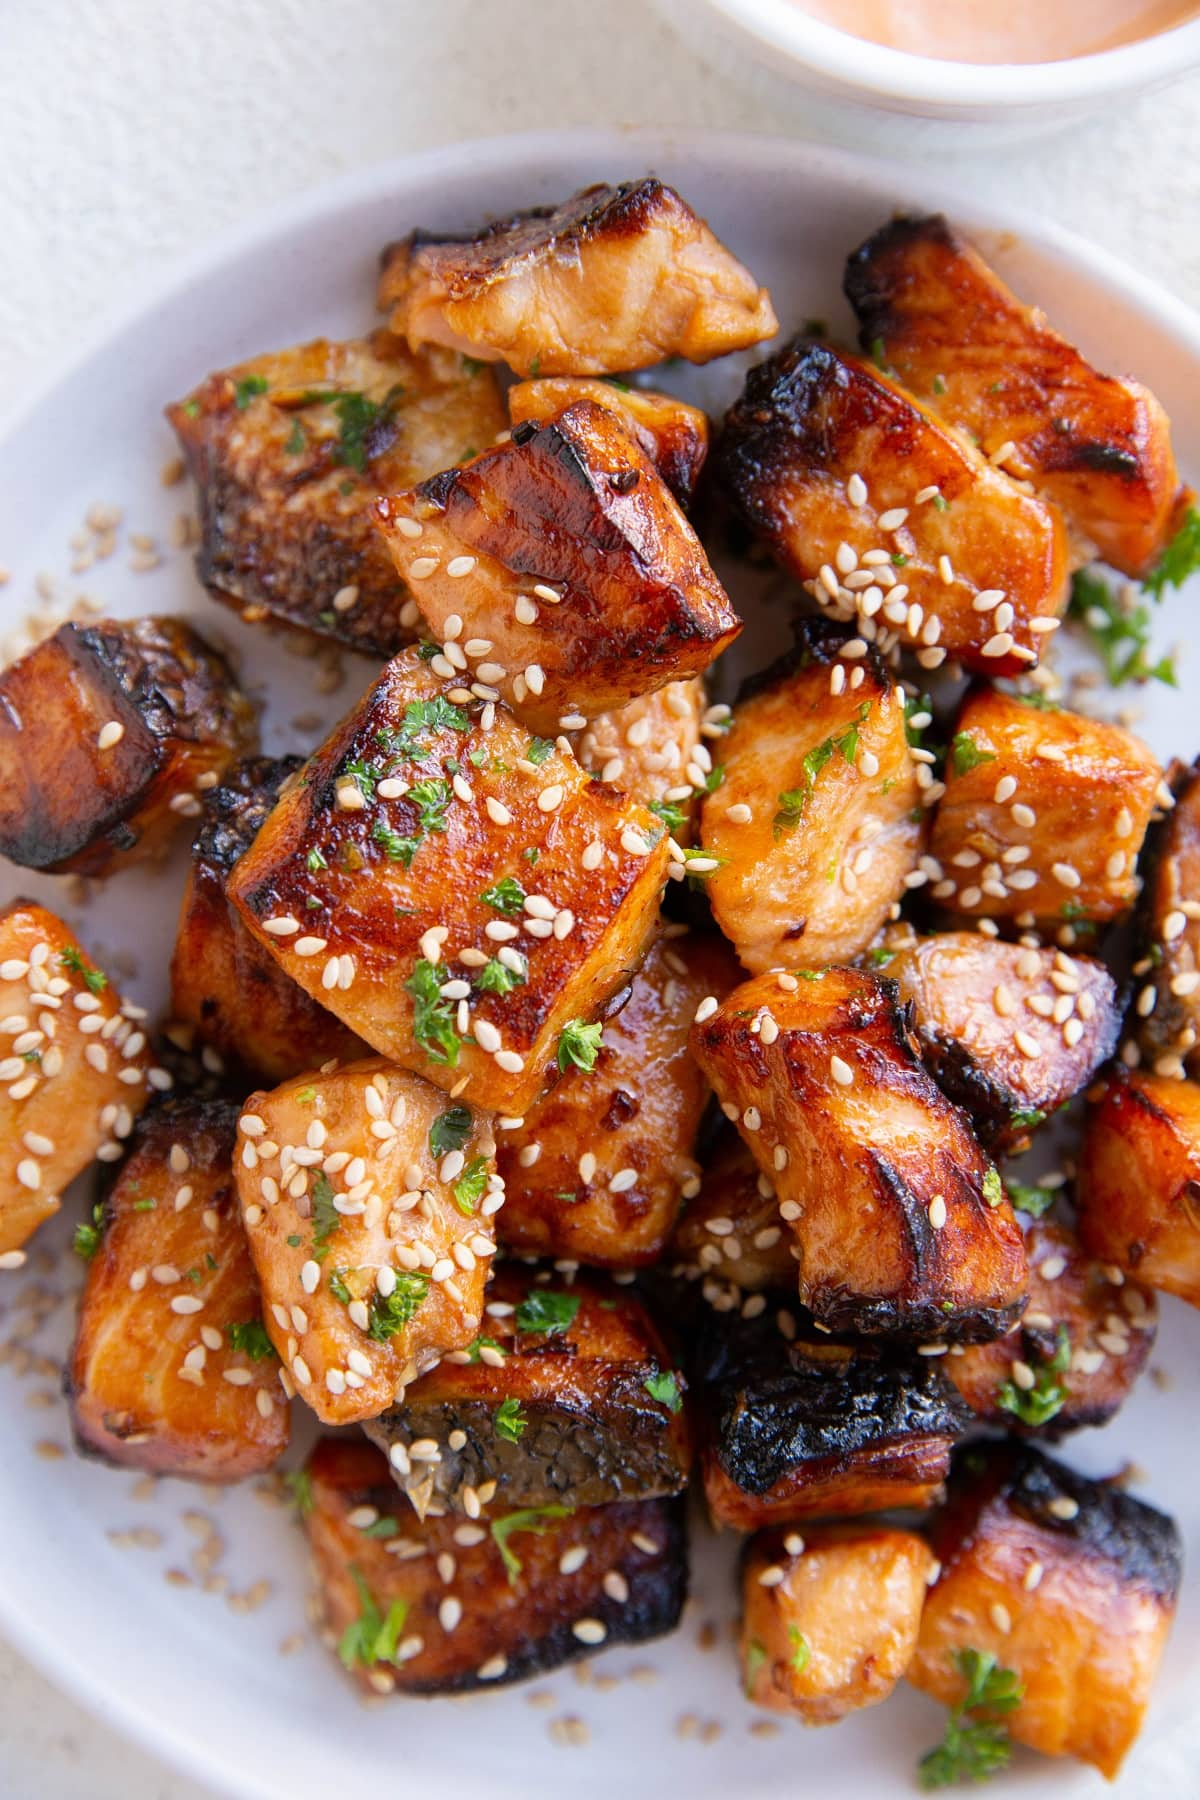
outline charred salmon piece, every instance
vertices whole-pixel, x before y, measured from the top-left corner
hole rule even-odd
[[[1120,727],[1064,710],[1043,710],[992,688],[969,691],[958,714],[945,771],[946,792],[937,806],[930,849],[941,873],[929,893],[950,911],[976,916],[1011,917],[1027,914],[1045,922],[1108,921],[1126,914],[1137,892],[1137,860],[1162,777],[1157,760],[1141,740]]]
[[[738,981],[734,959],[715,934],[705,937],[667,928],[632,979],[627,1001],[604,1025],[602,1044],[590,1069],[570,1064],[547,1093],[528,1109],[520,1126],[498,1132],[498,1167],[505,1184],[506,1205],[498,1224],[501,1245],[510,1250],[622,1269],[655,1262],[661,1254],[684,1197],[700,1180],[694,1142],[709,1098],[709,1086],[689,1050],[688,1035],[695,1009],[708,994],[728,992]]]
[[[934,1558],[924,1540],[912,1532],[878,1524],[810,1526],[803,1534],[774,1530],[758,1534],[748,1543],[742,1566],[741,1659],[745,1694],[754,1704],[797,1717],[804,1725],[826,1725],[887,1699],[908,1667],[916,1645],[922,1608]]]
[[[194,1028],[194,1035],[217,1052],[225,1068],[245,1072],[250,1081],[280,1081],[332,1060],[351,1061],[368,1054],[368,1047],[285,973],[278,962],[250,932],[228,899],[226,885],[230,869],[251,843],[277,801],[282,787],[303,766],[301,757],[253,758],[233,766],[220,786],[203,795],[200,825],[193,843],[171,967],[171,1005],[174,1024]]]
[[[940,1499],[953,1447],[971,1421],[971,1413],[951,1387],[937,1359],[868,1343],[833,1343],[815,1333],[786,1335],[769,1306],[749,1320],[709,1312],[695,1342],[693,1369],[697,1415],[705,1421],[702,1463],[705,1495],[713,1522],[743,1530],[813,1518],[854,1515],[896,1507],[927,1508]]]
[[[238,1481],[268,1469],[288,1446],[289,1416],[277,1357],[263,1323],[261,1296],[238,1209],[232,1167],[237,1111],[230,1101],[185,1099],[154,1106],[135,1126],[128,1157],[101,1208],[96,1226],[82,1228],[76,1244],[89,1258],[67,1379],[72,1421],[79,1450],[119,1466],[219,1483]]]
[[[344,1424],[374,1417],[411,1381],[447,1350],[470,1343],[481,1327],[484,1288],[494,1247],[492,1219],[504,1198],[495,1171],[490,1119],[457,1102],[451,1107],[442,1091],[378,1057],[339,1069],[318,1071],[249,1097],[238,1123],[236,1174],[242,1216],[264,1296],[264,1322],[293,1387],[326,1424]]]
[[[885,648],[896,641],[914,650],[922,668],[933,670],[950,658],[991,678],[1020,673],[1036,664],[1045,638],[1057,628],[1068,599],[1069,552],[1065,526],[1056,509],[1020,487],[883,373],[824,342],[800,338],[751,371],[743,394],[727,416],[713,455],[719,479],[744,519],[833,618],[853,621],[861,636]]]
[[[1142,883],[1137,910],[1138,960],[1133,967],[1138,983],[1129,1021],[1146,1067],[1158,1076],[1200,1075],[1200,770],[1178,763],[1169,774],[1174,806],[1150,827],[1139,867]]]
[[[233,607],[247,620],[280,619],[374,656],[389,656],[416,637],[420,617],[372,523],[371,506],[378,496],[460,462],[490,444],[507,421],[493,373],[446,351],[411,353],[400,339],[381,329],[362,339],[338,343],[323,339],[262,356],[209,376],[188,398],[166,409],[197,488],[200,518],[199,578],[213,598]]]
[[[587,772],[617,788],[654,813],[680,843],[690,841],[699,798],[712,775],[712,757],[701,737],[706,695],[701,680],[673,682],[618,709],[595,716],[573,740],[576,759]]]
[[[451,1514],[418,1522],[389,1479],[387,1459],[363,1439],[320,1438],[298,1483],[302,1515],[312,1551],[327,1639],[356,1681],[369,1692],[434,1695],[504,1684],[541,1674],[605,1647],[646,1641],[676,1628],[686,1596],[687,1576],[685,1524],[681,1502],[653,1500],[579,1509],[560,1505],[502,1513],[479,1524]]]
[[[612,378],[552,377],[515,383],[506,396],[511,421],[514,427],[532,419],[540,424],[553,419],[578,400],[587,399],[614,412],[654,466],[681,506],[688,508],[707,457],[710,432],[707,414],[668,394],[630,385]]]
[[[514,428],[511,438],[463,465],[378,501],[375,515],[398,571],[412,589],[430,634],[442,649],[434,668],[503,701],[533,729],[546,733],[572,729],[660,687],[701,674],[741,631],[741,623],[678,504],[650,461],[611,410],[583,399],[545,423],[529,421]]]
[[[773,1180],[760,1172],[743,1140],[731,1131],[707,1158],[697,1194],[689,1198],[667,1248],[667,1262],[676,1272],[708,1282],[731,1284],[740,1293],[754,1294],[795,1284],[797,1258],[792,1234],[781,1221]]]
[[[846,632],[817,622],[803,630],[794,667],[774,678],[735,709],[733,724],[721,747],[723,777],[701,806],[702,852],[718,864],[704,880],[715,918],[746,968],[755,973],[778,966],[811,969],[849,960],[867,947],[900,899],[919,856],[924,834],[916,769],[906,737],[904,695],[874,652],[856,661],[846,656]]]
[[[0,1269],[21,1267],[25,1260],[21,1247],[43,1222],[59,1210],[62,1190],[94,1160],[115,1162],[153,1088],[168,1088],[171,1077],[151,1063],[141,1008],[124,999],[57,916],[32,902],[17,899],[0,913],[0,1168]]]
[[[784,970],[748,981],[693,1024],[692,1051],[779,1197],[780,1213],[799,1247],[799,1299],[822,1325],[834,1330],[956,1341],[987,1341],[1006,1332],[1024,1308],[1026,1267],[1022,1239],[996,1170],[973,1136],[967,1117],[945,1097],[919,1061],[895,984],[869,971],[831,969],[802,979]]]
[[[417,231],[383,251],[378,306],[412,346],[441,343],[486,361],[502,360],[521,376],[598,375],[641,369],[677,355],[699,364],[770,338],[778,327],[768,294],[677,193],[652,176],[633,181],[585,188],[557,206],[533,209],[461,234]]]
[[[1040,310],[1020,302],[982,258],[940,215],[894,219],[874,234],[848,260],[844,288],[859,321],[862,346],[878,356],[930,411],[974,438],[984,455],[1061,507],[1075,535],[1114,567],[1135,578],[1146,574],[1168,542],[1187,498],[1175,465],[1167,416],[1153,395],[1134,380],[1101,374],[1047,323]]]
[[[302,988],[374,1049],[474,1104],[520,1117],[558,1065],[593,1054],[600,1035],[595,1019],[635,971],[656,926],[668,855],[660,820],[581,770],[568,748],[529,735],[504,709],[437,675],[414,650],[394,659],[290,785],[227,878],[227,892],[248,931]]]
[[[1092,1091],[1077,1181],[1080,1239],[1087,1252],[1146,1285],[1200,1306],[1200,1090],[1191,1082],[1115,1069]]]
[[[1014,944],[966,931],[939,933],[920,938],[882,963],[911,1012],[922,1053],[944,1091],[971,1114],[981,1140],[993,1153],[1008,1153],[1028,1142],[1030,1131],[1082,1089],[1117,1046],[1120,1022],[1116,984],[1104,965],[1092,958]]]
[[[990,1655],[1019,1678],[1021,1703],[1004,1717],[1011,1737],[1046,1755],[1074,1755],[1113,1779],[1139,1730],[1175,1609],[1181,1574],[1181,1546],[1174,1520],[1108,1484],[1086,1479],[1029,1447],[1010,1443],[980,1444],[958,1454],[949,1503],[929,1534],[940,1572],[927,1598],[909,1680],[947,1706],[959,1702],[966,1686],[955,1659],[967,1649]]]
[[[1151,1291],[1122,1277],[1121,1271],[1086,1254],[1073,1230],[1049,1218],[1033,1220],[1026,1233],[1029,1303],[1016,1331],[988,1345],[953,1346],[944,1363],[945,1373],[979,1418],[1014,1431],[1053,1439],[1080,1427],[1104,1425],[1120,1409],[1145,1365],[1157,1332],[1157,1307]],[[1021,1190],[1014,1192],[1014,1204],[1020,1206]]]
[[[0,674],[0,854],[28,868],[97,877],[163,853],[185,818],[198,816],[201,791],[218,781],[231,763],[257,747],[257,726],[251,705],[237,687],[227,662],[180,618],[146,618],[62,626]]]
[[[690,1430],[684,1407],[686,1385],[644,1304],[635,1293],[596,1277],[567,1278],[505,1263],[488,1287],[481,1333],[467,1348],[446,1353],[438,1367],[408,1388],[402,1399],[365,1429],[388,1455],[395,1479],[420,1515],[447,1507],[467,1515],[554,1504],[585,1507],[680,1493],[687,1481],[691,1458]]]

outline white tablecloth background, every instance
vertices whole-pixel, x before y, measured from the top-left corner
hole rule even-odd
[[[464,137],[543,127],[645,123],[815,134],[806,101],[757,84],[727,59],[714,72],[664,26],[644,0],[295,0],[0,0],[0,413],[70,349],[76,335],[181,251],[216,231],[356,165]],[[1200,77],[1055,137],[1003,151],[940,154],[937,161],[990,200],[1008,199],[1069,224],[1200,305]],[[206,1791],[173,1775],[78,1711],[0,1640],[0,1800],[205,1800]]]

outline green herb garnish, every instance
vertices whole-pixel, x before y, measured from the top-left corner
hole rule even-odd
[[[99,1249],[102,1240],[104,1227],[104,1209],[103,1202],[98,1202],[92,1207],[91,1222],[81,1222],[76,1226],[72,1241],[72,1247],[75,1253],[85,1261],[90,1261]]]
[[[644,1379],[642,1385],[652,1398],[665,1405],[672,1414],[677,1414],[682,1410],[683,1402],[678,1379],[674,1371],[658,1371]]]
[[[951,745],[952,760],[955,774],[962,775],[982,765],[996,761],[996,756],[992,753],[980,750],[969,734],[960,731],[954,735]]]
[[[528,1418],[521,1412],[520,1401],[515,1397],[510,1397],[502,1402],[493,1415],[493,1425],[496,1435],[504,1441],[514,1444],[518,1444],[528,1424]]]
[[[1057,1190],[1038,1185],[1028,1185],[1010,1181],[1007,1185],[1009,1195],[1014,1207],[1031,1217],[1039,1217],[1045,1214],[1055,1203],[1058,1196]]]
[[[329,1253],[331,1235],[340,1227],[341,1217],[334,1205],[334,1191],[328,1178],[323,1171],[318,1171],[313,1178],[310,1194],[312,1208],[311,1219],[313,1230],[311,1249],[312,1257],[319,1262]]]
[[[594,1068],[602,1043],[603,1026],[599,1023],[589,1023],[577,1018],[568,1022],[564,1027],[559,1040],[557,1055],[557,1065],[560,1071],[566,1071],[570,1065],[589,1073]]]
[[[1061,1324],[1057,1329],[1055,1350],[1050,1358],[1035,1362],[1035,1384],[1029,1389],[1020,1388],[1010,1379],[1003,1384],[998,1395],[998,1405],[1027,1425],[1037,1427],[1045,1424],[1061,1411],[1066,1399],[1066,1387],[1057,1378],[1070,1368],[1071,1350],[1069,1331]]]
[[[527,894],[518,880],[510,876],[506,876],[479,895],[480,902],[507,916],[520,915]]]
[[[1195,506],[1190,506],[1181,526],[1164,550],[1142,585],[1155,601],[1161,600],[1166,587],[1178,588],[1200,569],[1200,513]]]
[[[235,384],[235,404],[238,410],[244,410],[255,397],[267,393],[269,384],[262,375],[251,375],[240,379]]]
[[[581,1303],[580,1297],[569,1293],[534,1287],[516,1309],[515,1321],[518,1332],[554,1335],[568,1331],[577,1316]]]
[[[421,1271],[395,1270],[395,1287],[390,1295],[384,1296],[377,1291],[372,1296],[369,1312],[368,1337],[376,1342],[384,1343],[410,1323],[428,1296],[429,1276]]]
[[[1150,611],[1145,605],[1124,601],[1094,571],[1084,568],[1074,574],[1068,616],[1084,624],[1101,659],[1109,685],[1119,686],[1128,681],[1144,682],[1156,680],[1173,687],[1178,684],[1172,658],[1164,657],[1152,665],[1147,656],[1152,634]]]
[[[462,1149],[471,1135],[472,1117],[470,1110],[462,1105],[454,1105],[439,1115],[430,1127],[428,1138],[430,1154],[437,1159],[449,1152]]]
[[[455,1004],[440,996],[441,979],[437,967],[425,959],[419,959],[415,965],[412,974],[404,984],[404,990],[413,1000],[412,1036],[421,1044],[430,1060],[453,1067],[458,1065],[461,1049],[461,1041],[455,1027]]]
[[[778,809],[773,822],[775,839],[779,839],[784,833],[794,830],[801,820],[814,791],[817,779],[837,751],[848,765],[853,766],[859,739],[859,727],[869,715],[871,702],[867,701],[860,706],[854,723],[842,734],[828,737],[808,751],[803,758],[801,786],[781,792],[777,797]]]
[[[572,1516],[574,1507],[556,1504],[538,1508],[520,1510],[490,1522],[491,1535],[499,1550],[511,1585],[515,1584],[516,1579],[522,1571],[523,1565],[509,1544],[509,1538],[520,1532],[530,1532],[541,1535],[550,1529],[554,1522]]]
[[[380,1662],[395,1662],[400,1636],[408,1611],[407,1603],[401,1600],[392,1601],[385,1619],[360,1572],[353,1564],[349,1570],[359,1595],[361,1608],[359,1618],[347,1627],[339,1641],[338,1654],[344,1666],[350,1671],[358,1666],[368,1667]]]
[[[982,1184],[982,1193],[984,1198],[990,1206],[998,1206],[1004,1198],[1004,1188],[999,1172],[992,1166],[985,1173]]]
[[[483,1156],[475,1156],[467,1165],[462,1175],[453,1185],[452,1192],[458,1210],[469,1217],[473,1215],[486,1189],[488,1180],[487,1161]]]
[[[474,983],[479,991],[494,993],[503,997],[525,983],[527,975],[527,965],[522,957],[522,970],[518,971],[494,958],[475,974]]]
[[[80,949],[76,946],[70,946],[60,954],[59,963],[63,967],[82,976],[85,985],[91,993],[98,994],[108,986],[108,978],[103,972],[86,962]]]
[[[919,1785],[928,1790],[942,1788],[964,1780],[980,1782],[1008,1765],[1011,1755],[1011,1741],[1006,1726],[992,1719],[973,1719],[970,1715],[979,1712],[1006,1714],[1018,1708],[1024,1693],[1016,1672],[1000,1667],[994,1655],[968,1649],[955,1653],[954,1660],[968,1687],[963,1697],[951,1710],[942,1743],[922,1757],[918,1766]]]
[[[278,1356],[261,1318],[227,1325],[226,1332],[231,1350],[246,1354],[254,1361],[264,1361]]]

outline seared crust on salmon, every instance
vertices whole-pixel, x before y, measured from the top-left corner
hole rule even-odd
[[[513,427],[528,420],[549,421],[578,400],[587,399],[614,412],[651,461],[682,507],[688,508],[708,454],[710,430],[706,413],[670,395],[603,377],[550,377],[518,382],[508,389],[506,399]]]
[[[277,961],[249,931],[226,895],[227,873],[252,842],[285,785],[304,764],[300,757],[261,758],[238,763],[203,799],[201,822],[194,840],[171,966],[172,1020],[194,1028],[201,1041],[217,1051],[227,1067],[242,1070],[253,1080],[280,1081],[336,1058],[346,1062],[367,1054],[367,1046],[284,972]]]
[[[418,1523],[389,1480],[386,1458],[362,1439],[321,1438],[305,1467],[303,1518],[314,1557],[323,1617],[344,1664],[367,1693],[449,1694],[502,1685],[552,1670],[605,1646],[642,1642],[675,1629],[686,1597],[687,1577],[685,1524],[681,1502],[654,1500],[590,1508],[555,1508],[499,1514],[475,1524],[455,1514]]]
[[[537,731],[554,734],[670,683],[701,674],[740,632],[742,626],[693,531],[657,471],[611,410],[582,399],[544,425],[529,421],[473,462],[380,501],[375,513],[400,574],[410,583],[430,634],[443,650],[446,673],[483,686]]]
[[[384,250],[377,300],[393,328],[412,345],[445,344],[486,361],[503,360],[520,375],[593,375],[640,369],[678,355],[699,364],[760,342],[778,329],[769,296],[679,195],[654,177],[586,188],[557,206],[536,208],[461,234],[418,231]]]
[[[188,398],[166,409],[197,487],[200,515],[199,578],[213,596],[252,620],[276,618],[375,656],[390,656],[417,635],[418,613],[372,525],[371,504],[381,494],[423,479],[488,447],[507,422],[492,370],[468,366],[453,351],[410,352],[400,339],[381,329],[362,339],[338,342],[322,339],[256,358],[209,376]]]
[[[831,969],[802,979],[785,971],[746,982],[692,1028],[692,1050],[774,1189],[799,1250],[799,1299],[823,1325],[835,1330],[925,1337],[940,1341],[986,1341],[1005,1332],[1020,1315],[1026,1298],[1023,1242],[997,1172],[972,1135],[967,1117],[944,1096],[919,1062],[894,983],[866,971]]]
[[[896,218],[876,232],[848,260],[844,289],[859,319],[863,348],[877,354],[930,410],[975,439],[984,454],[1055,502],[1089,551],[1132,577],[1145,576],[1171,538],[1186,500],[1172,453],[1168,419],[1153,394],[1132,379],[1103,375],[1049,325],[1041,311],[1020,302],[982,258],[940,215]]]
[[[926,1600],[909,1680],[948,1706],[960,1700],[965,1685],[955,1655],[967,1649],[992,1656],[1019,1678],[1021,1703],[1004,1717],[1010,1736],[1046,1755],[1074,1755],[1113,1779],[1139,1728],[1175,1610],[1181,1574],[1181,1544],[1174,1521],[1111,1484],[1088,1480],[1030,1447],[1008,1442],[974,1446],[958,1455],[949,1504],[929,1534],[940,1572]]]
[[[184,820],[199,812],[198,791],[257,745],[257,722],[227,663],[187,622],[170,616],[64,625],[0,674],[0,853],[25,867],[99,877],[163,852]]]

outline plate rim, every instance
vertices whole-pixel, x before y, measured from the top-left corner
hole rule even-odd
[[[440,176],[460,177],[474,165],[495,174],[504,164],[596,160],[598,177],[622,157],[652,168],[658,159],[696,159],[715,168],[725,162],[743,176],[769,163],[791,180],[835,175],[840,184],[891,193],[908,188],[923,207],[945,209],[978,230],[1006,233],[1070,266],[1070,274],[1145,315],[1200,364],[1200,313],[1179,296],[1073,229],[972,194],[969,184],[940,178],[922,167],[796,137],[765,133],[630,125],[550,129],[467,138],[373,161],[267,206],[166,261],[160,273],[131,282],[95,319],[68,356],[46,367],[0,416],[0,451],[23,432],[40,410],[118,337],[197,281],[248,250],[262,248],[344,205],[384,197],[391,187],[434,189]],[[95,1718],[154,1755],[168,1768],[225,1795],[274,1797],[279,1790],[265,1785],[253,1771],[237,1770],[224,1749],[207,1743],[201,1732],[181,1736],[176,1725],[98,1675],[84,1647],[12,1603],[0,1585],[0,1632],[53,1686]]]

